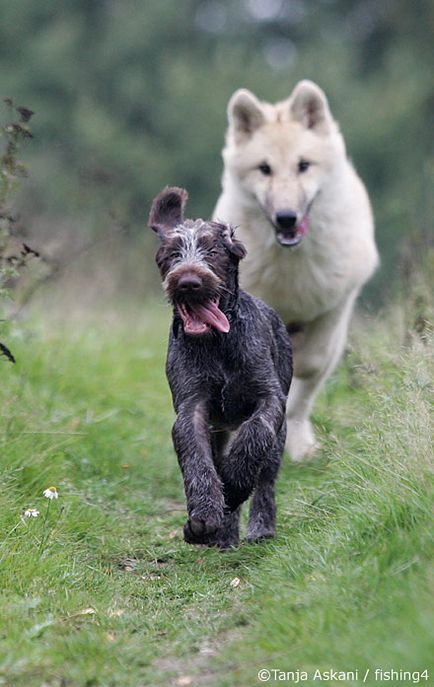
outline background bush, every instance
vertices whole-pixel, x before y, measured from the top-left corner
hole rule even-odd
[[[27,186],[23,213],[43,241],[60,233],[73,242],[76,236],[103,236],[111,222],[127,229],[117,256],[126,255],[117,281],[127,287],[138,273],[152,284],[156,281],[149,250],[139,250],[140,262],[134,257],[137,239],[141,242],[150,199],[165,183],[183,185],[191,191],[191,212],[209,216],[218,195],[222,165],[220,155],[226,121],[226,104],[232,92],[242,85],[255,91],[262,99],[285,99],[298,79],[308,77],[318,82],[325,90],[347,140],[348,149],[372,196],[383,267],[369,288],[370,300],[378,304],[395,280],[399,261],[411,245],[424,253],[432,226],[434,165],[432,118],[434,96],[432,87],[434,3],[430,0],[290,0],[196,0],[145,2],[138,0],[87,2],[80,0],[46,0],[36,3],[31,0],[2,0],[0,11],[0,60],[3,94],[36,110],[31,181]]]

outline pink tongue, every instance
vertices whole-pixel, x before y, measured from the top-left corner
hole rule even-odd
[[[204,305],[198,305],[191,309],[194,315],[198,317],[202,321],[212,326],[219,331],[224,333],[228,333],[230,329],[230,325],[226,316],[218,307],[216,303],[210,301]]]
[[[184,305],[179,305],[178,309],[183,321],[184,329],[187,334],[205,334],[209,325],[224,333],[230,332],[230,325],[228,319],[215,302],[209,301],[203,305],[190,305],[188,308]]]
[[[304,235],[307,233],[309,225],[309,220],[308,215],[305,215],[302,221],[297,227],[298,232]]]

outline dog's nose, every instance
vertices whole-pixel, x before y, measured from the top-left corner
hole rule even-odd
[[[202,286],[202,282],[201,278],[197,275],[193,273],[187,273],[180,276],[178,281],[177,288],[182,291],[192,291],[200,289]]]
[[[297,219],[297,213],[289,209],[286,209],[276,212],[276,223],[280,229],[290,229],[294,227],[296,223]]]

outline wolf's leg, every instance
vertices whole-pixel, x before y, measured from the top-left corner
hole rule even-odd
[[[264,538],[268,538],[274,536],[276,516],[275,494],[274,487],[280,464],[285,443],[286,428],[285,423],[281,429],[278,436],[275,447],[270,455],[270,460],[261,469],[258,476],[257,483],[251,502],[250,507],[246,538],[250,542],[254,542]]]
[[[357,292],[350,293],[346,301],[334,310],[325,314],[306,326],[301,335],[294,336],[294,375],[289,394],[287,406],[287,417],[288,421],[286,447],[293,461],[300,461],[315,449],[315,437],[309,418],[315,399],[322,384],[332,372],[337,364],[343,352],[347,336],[348,326]]]

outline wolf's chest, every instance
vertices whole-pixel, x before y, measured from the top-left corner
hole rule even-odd
[[[342,298],[348,288],[348,277],[342,265],[325,252],[317,250],[310,253],[301,249],[293,252],[282,248],[273,249],[266,251],[251,250],[241,267],[241,284],[243,288],[262,299],[275,308],[285,322],[294,321],[310,321],[336,306]]]

